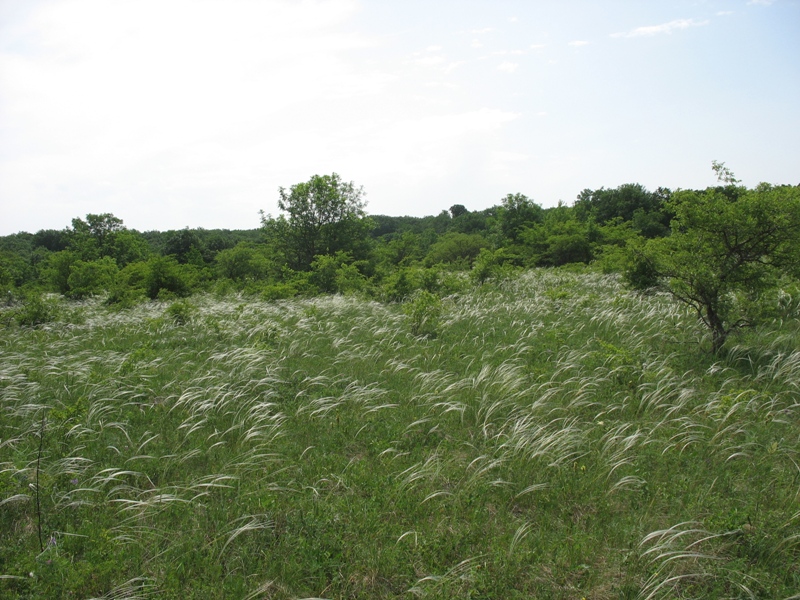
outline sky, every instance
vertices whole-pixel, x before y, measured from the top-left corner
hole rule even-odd
[[[195,228],[254,229],[260,225],[259,210],[277,216],[278,191],[322,174],[336,173],[364,189],[368,214],[431,216],[457,203],[478,211],[500,203],[508,193],[522,193],[544,207],[572,203],[581,191],[638,182],[648,188],[703,188],[715,184],[712,161],[723,161],[745,185],[800,183],[800,0],[285,0],[0,0],[0,235],[70,227],[72,218],[110,212],[137,231]]]

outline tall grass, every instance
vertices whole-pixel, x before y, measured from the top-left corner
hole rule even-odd
[[[0,595],[23,598],[469,598],[788,598],[800,592],[800,402],[797,316],[741,336],[725,356],[709,356],[691,315],[665,297],[628,294],[614,276],[549,269],[490,284],[435,302],[435,332],[419,329],[426,315],[354,297],[335,296],[266,303],[238,297],[195,296],[179,313],[157,302],[116,313],[91,300],[62,311],[64,319],[35,328],[8,329],[0,342]],[[37,525],[42,524],[44,551],[39,548]]]

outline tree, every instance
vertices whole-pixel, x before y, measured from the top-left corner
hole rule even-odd
[[[527,264],[538,266],[560,266],[571,263],[589,263],[593,258],[592,245],[598,232],[593,222],[582,222],[577,219],[573,208],[559,202],[558,206],[544,210],[542,221],[529,227],[524,227],[519,235],[520,240],[528,256]]]
[[[247,242],[241,242],[234,247],[218,252],[215,259],[217,270],[220,276],[239,282],[262,279],[266,278],[271,271],[277,271],[278,267],[266,254],[266,247],[257,247]]]
[[[463,268],[470,268],[482,249],[489,246],[487,240],[479,234],[468,234],[456,232],[451,232],[443,235],[432,245],[428,254],[425,259],[425,265],[431,266],[441,263],[447,263],[459,265]]]
[[[72,219],[72,228],[64,232],[67,242],[68,249],[76,253],[82,261],[88,262],[104,257],[112,257],[120,268],[130,263],[146,259],[149,253],[149,249],[146,241],[139,232],[126,229],[122,220],[109,213],[103,214],[87,214],[85,220],[78,218]],[[39,232],[37,236],[42,235],[42,242],[54,246],[58,241],[53,239],[53,233]]]
[[[667,205],[675,214],[671,224],[671,235],[666,238],[649,240],[636,250],[627,279],[633,283],[638,277],[640,286],[648,277],[653,278],[676,299],[691,307],[711,333],[713,353],[719,352],[732,331],[753,323],[752,312],[747,309],[758,303],[763,294],[776,285],[779,277],[786,273],[798,274],[800,267],[800,187],[761,184],[752,190],[737,186],[731,172],[715,161],[714,168],[721,181],[727,184],[702,191],[681,191],[674,194]]]
[[[576,217],[582,221],[592,220],[602,225],[615,221],[632,222],[635,229],[645,237],[662,237],[668,233],[669,215],[662,211],[663,205],[670,198],[671,190],[659,187],[655,192],[650,192],[640,184],[623,184],[614,189],[601,188],[597,190],[584,189],[578,196],[574,206]]]
[[[124,230],[123,221],[108,212],[103,214],[87,214],[85,220],[78,218],[72,219],[72,229],[69,233],[69,248],[79,254],[84,261],[93,260],[106,255],[107,245],[116,233]]]
[[[542,221],[544,213],[543,208],[524,195],[518,194],[508,194],[502,201],[501,206],[498,210],[498,218],[503,236],[513,244],[519,243],[521,234],[524,229]]]
[[[201,240],[196,231],[186,228],[181,230],[170,232],[166,240],[163,255],[173,256],[180,264],[186,264],[192,262],[193,256],[196,263],[198,254],[202,255],[204,248]],[[201,257],[200,262],[203,262]]]
[[[262,223],[267,232],[272,234],[283,247],[292,266],[300,270],[309,270],[315,257],[319,255],[333,256],[338,252],[346,252],[356,259],[364,258],[368,249],[368,235],[372,225],[364,210],[366,203],[363,199],[363,188],[357,187],[351,182],[343,182],[337,173],[330,175],[314,175],[306,182],[294,185],[287,191],[284,187],[279,188],[280,199],[277,206],[286,214],[275,220],[262,214]]]
[[[469,213],[468,209],[464,205],[460,204],[456,204],[450,207],[449,212],[452,218],[455,219],[462,215]]]
[[[107,256],[97,260],[87,262],[79,260],[72,265],[67,281],[68,287],[67,296],[76,299],[81,299],[111,288],[119,271],[117,264],[112,258]]]

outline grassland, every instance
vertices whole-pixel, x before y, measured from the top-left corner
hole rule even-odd
[[[6,328],[0,341],[0,596],[6,598],[519,598],[608,599],[800,597],[800,331],[797,299],[781,298],[781,320],[733,339],[727,352],[715,358],[693,317],[666,297],[632,295],[613,276],[544,269],[444,298],[424,324],[402,306],[340,295],[269,303],[238,297],[195,296],[183,304],[150,303],[114,313],[97,301],[65,305],[58,321],[35,328]]]

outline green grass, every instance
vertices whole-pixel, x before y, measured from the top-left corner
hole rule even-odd
[[[724,356],[710,356],[707,341],[691,316],[664,296],[633,296],[612,276],[551,269],[480,287],[435,304],[435,331],[422,331],[423,311],[341,296],[263,303],[244,298],[197,296],[174,307],[154,302],[116,313],[94,301],[62,307],[60,321],[35,328],[6,328],[0,346],[0,596],[19,598],[588,598],[787,598],[800,592],[800,364],[798,314],[738,337]]]

